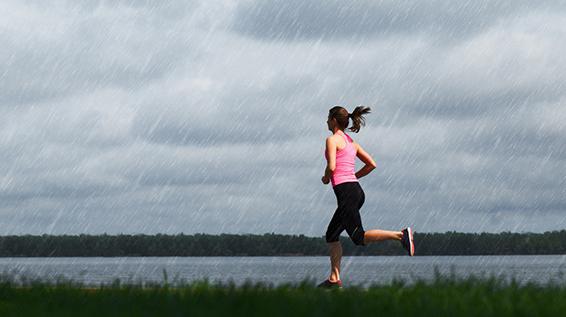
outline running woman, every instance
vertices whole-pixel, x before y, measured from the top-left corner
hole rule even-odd
[[[326,139],[326,146],[325,155],[327,162],[326,170],[322,179],[323,184],[331,183],[337,199],[337,208],[327,228],[325,239],[329,247],[331,270],[330,277],[318,285],[319,287],[336,288],[342,288],[340,276],[340,263],[342,255],[342,249],[339,239],[340,234],[345,230],[355,245],[365,246],[370,243],[385,240],[399,240],[403,248],[407,250],[409,256],[413,256],[415,251],[413,237],[413,231],[411,227],[407,227],[399,231],[377,230],[363,230],[359,210],[365,201],[365,195],[359,183],[358,179],[369,174],[372,170],[376,168],[376,164],[370,155],[344,131],[348,127],[350,117],[353,125],[349,129],[353,132],[358,133],[361,126],[365,126],[365,120],[363,116],[372,110],[368,107],[357,106],[351,114],[343,107],[335,106],[329,110],[327,122],[328,128],[333,134]],[[356,156],[365,163],[364,167],[355,173],[355,160]]]

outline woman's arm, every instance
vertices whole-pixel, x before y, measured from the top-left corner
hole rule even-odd
[[[378,166],[376,164],[375,162],[371,156],[366,152],[364,150],[358,143],[354,143],[357,153],[356,152],[357,157],[365,163],[365,167],[364,165],[359,171],[355,173],[356,178],[360,178],[368,174],[374,169]]]
[[[333,171],[329,169],[328,165],[327,165],[324,173],[324,177],[326,178],[330,178],[332,175]]]
[[[327,165],[326,166],[323,178],[323,183],[325,178],[327,180],[332,176],[336,166],[336,145],[331,137],[328,137],[326,140]],[[327,183],[326,181],[325,184]]]

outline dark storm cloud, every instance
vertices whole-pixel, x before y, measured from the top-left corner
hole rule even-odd
[[[266,106],[262,109],[251,111],[249,107],[240,107],[226,113],[220,113],[210,112],[202,116],[190,115],[190,114],[172,117],[168,116],[156,116],[149,112],[139,114],[135,119],[132,130],[133,134],[154,143],[178,145],[197,145],[202,146],[227,145],[235,143],[254,144],[273,142],[273,137],[277,137],[278,142],[288,140],[297,135],[297,131],[288,128],[288,124],[277,115],[285,116],[287,114],[268,112],[277,110]]]
[[[562,159],[566,159],[566,138],[562,133],[552,132],[547,132],[534,128],[528,128],[523,126],[511,125],[503,122],[501,127],[496,127],[492,130],[482,132],[467,139],[463,142],[470,150],[497,155],[501,157],[521,157],[526,156],[543,158]]]
[[[135,117],[132,128],[133,135],[143,138],[151,142],[181,145],[190,145],[211,146],[223,144],[227,145],[235,143],[256,144],[271,142],[283,142],[299,136],[302,131],[293,127],[306,125],[310,117],[305,117],[305,112],[317,101],[310,98],[308,94],[318,89],[316,79],[308,75],[295,77],[280,73],[277,80],[270,83],[262,83],[262,89],[253,83],[230,82],[220,90],[197,96],[187,96],[184,92],[165,96],[161,95],[159,99],[152,99],[145,102],[144,111],[140,111]],[[320,116],[320,126],[323,127],[324,119]],[[301,107],[298,103],[305,103]]]
[[[511,88],[501,91],[497,91],[484,93],[462,92],[455,92],[451,91],[446,87],[434,87],[430,89],[421,86],[421,91],[415,90],[412,95],[402,99],[397,99],[392,102],[397,106],[408,109],[413,115],[418,117],[427,116],[441,118],[439,117],[458,119],[475,118],[479,118],[486,115],[495,115],[505,109],[510,110],[518,108],[526,104],[530,104],[551,101],[556,101],[560,96],[558,93],[554,95],[550,93],[546,94],[538,92],[536,87]]]
[[[89,182],[89,180],[81,181],[80,177],[70,177],[66,180],[55,180],[53,176],[49,179],[37,179],[36,176],[33,185],[29,187],[23,184],[17,184],[21,186],[14,186],[12,190],[8,190],[0,192],[0,198],[4,201],[17,201],[21,203],[31,199],[45,198],[61,200],[79,198],[98,197],[102,196],[107,197],[112,194],[116,194],[120,192],[121,186],[110,186],[105,183],[98,184]]]
[[[237,32],[260,39],[288,41],[301,40],[351,40],[394,35],[410,35],[425,33],[432,37],[440,37],[446,40],[450,38],[460,41],[493,25],[500,18],[526,11],[556,9],[565,10],[564,4],[559,1],[539,1],[535,4],[530,1],[477,1],[457,2],[445,0],[427,1],[358,1],[346,2],[337,0],[323,1],[279,0],[275,1],[252,1],[241,3],[233,22],[233,28]]]

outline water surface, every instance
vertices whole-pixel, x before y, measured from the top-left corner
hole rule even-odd
[[[152,282],[162,283],[165,279],[164,270],[169,282],[187,282],[206,279],[212,282],[233,282],[240,284],[247,281],[270,283],[274,285],[299,282],[308,279],[315,281],[321,281],[328,276],[330,266],[328,257],[300,257],[105,257],[29,258],[0,258],[0,271],[17,279],[23,276],[54,280],[61,277],[89,285],[108,284],[119,278],[121,282],[141,283]],[[471,274],[482,277],[499,276],[508,281],[513,277],[521,283],[533,282],[539,284],[554,282],[566,283],[566,255],[516,255],[510,256],[361,256],[343,257],[341,278],[344,284],[366,286],[373,284],[389,284],[394,278],[403,279],[409,284],[419,279],[430,280],[434,278],[435,270],[444,275],[453,274],[458,277],[466,277]]]

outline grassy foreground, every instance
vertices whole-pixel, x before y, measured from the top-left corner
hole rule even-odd
[[[91,288],[71,282],[57,282],[51,283],[32,281],[17,284],[9,280],[0,280],[0,316],[204,316],[363,316],[494,316],[566,316],[566,284],[557,282],[542,286],[534,284],[519,284],[514,281],[506,282],[501,278],[477,278],[473,276],[465,279],[437,276],[431,282],[420,281],[410,284],[398,279],[387,285],[373,285],[368,288],[350,287],[339,290],[323,290],[315,288],[314,281],[306,280],[300,283],[275,286],[258,283],[248,283],[238,286],[233,283],[215,284],[203,281],[174,286],[162,285],[145,286],[129,284],[124,286],[118,281],[112,284]]]

